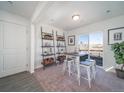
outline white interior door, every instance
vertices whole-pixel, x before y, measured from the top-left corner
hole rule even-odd
[[[0,55],[0,66],[1,64],[0,69],[1,67],[0,72],[1,70],[0,74],[0,78],[1,77],[13,74],[27,70],[26,69],[26,63],[27,65],[26,58],[27,58],[26,53],[27,55],[26,50],[26,27],[20,25],[9,23],[4,23],[6,22],[2,23],[1,22],[0,29],[1,27],[0,34],[0,52],[1,50]]]

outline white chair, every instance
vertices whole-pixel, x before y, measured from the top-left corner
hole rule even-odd
[[[91,70],[93,74],[93,78],[95,81],[96,71],[96,61],[91,59],[86,59],[86,61],[91,62],[92,70]]]
[[[63,64],[63,70],[64,72],[67,68],[68,69],[69,75],[70,76],[72,72],[73,74],[72,69],[72,68],[74,65],[75,68],[73,68],[74,70],[76,68],[77,71],[77,79],[80,87],[80,82],[81,78],[83,78],[87,80],[88,80],[89,88],[91,88],[91,80],[94,79],[95,79],[96,72],[96,68],[95,64],[96,66],[95,62],[96,64],[95,60],[88,59],[80,64],[79,57],[78,55],[75,59],[69,60],[65,60]],[[86,77],[82,77],[81,74],[81,68],[85,68],[86,69],[87,77],[86,79]]]
[[[68,66],[67,60],[65,59],[63,63],[63,72],[65,72]]]
[[[71,73],[71,68],[72,66],[70,65],[74,64],[74,60],[72,59],[68,59],[68,58],[64,60],[63,65],[63,71],[64,73],[67,69],[69,73],[69,77]]]
[[[95,73],[96,75],[95,66],[95,60],[93,61],[87,60],[85,61],[80,64],[79,63],[78,70],[78,76],[77,74],[78,78],[79,86],[80,84],[80,79],[83,78],[87,80],[88,80],[89,88],[91,88],[91,80],[94,79],[95,79]],[[87,72],[87,78],[82,76],[81,75],[81,68],[85,68]]]
[[[71,72],[72,68],[71,68],[74,64],[74,60],[69,60],[68,63],[68,67],[69,77],[71,75],[72,71]]]

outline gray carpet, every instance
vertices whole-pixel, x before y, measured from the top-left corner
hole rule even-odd
[[[40,84],[36,79],[34,76],[27,72],[23,72],[21,73],[20,73],[10,76],[2,78],[0,78],[0,92],[36,92],[34,91],[39,92],[43,92],[44,90]]]
[[[43,92],[41,91],[50,92],[85,92],[124,92],[124,79],[119,79],[121,78],[116,77],[116,74],[111,72],[106,72],[103,70],[99,68],[97,68],[96,78],[95,81],[92,82],[92,88],[89,88],[88,85],[87,81],[83,79],[81,79],[81,85],[79,86],[75,75],[72,74],[69,78],[69,76],[67,72],[64,74],[63,75],[62,69],[62,65],[58,65],[56,66],[51,66],[47,68],[44,70],[41,68],[37,69],[33,75],[27,72],[24,72],[10,76],[3,78],[0,79],[0,92],[5,92],[3,91],[10,92]]]
[[[36,70],[35,71],[34,75],[40,83],[46,92],[124,92],[124,79],[121,79],[117,77],[115,73],[111,72],[105,72],[103,69],[97,68],[96,78],[95,81],[93,80],[91,85],[93,86],[90,88],[88,87],[88,83],[85,79],[81,78],[81,84],[79,87],[76,75],[72,74],[69,78],[69,75],[67,71],[66,70],[65,74],[63,73],[62,68],[62,64],[59,65],[55,66],[51,66],[47,68],[44,70],[41,68],[40,68]],[[86,71],[82,69],[84,71],[80,71],[82,72],[82,75],[86,76]]]

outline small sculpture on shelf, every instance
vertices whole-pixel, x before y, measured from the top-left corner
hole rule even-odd
[[[47,51],[44,51],[43,55],[47,55]]]
[[[52,54],[52,49],[51,47],[49,53]]]
[[[63,53],[63,49],[61,49],[61,53]]]

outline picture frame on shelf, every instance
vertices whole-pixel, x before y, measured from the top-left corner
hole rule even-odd
[[[124,41],[124,27],[120,27],[118,28],[108,29],[108,45],[111,45],[115,43],[119,43],[123,41]]]
[[[73,36],[68,36],[68,45],[73,46],[75,45],[75,35],[71,35]]]

